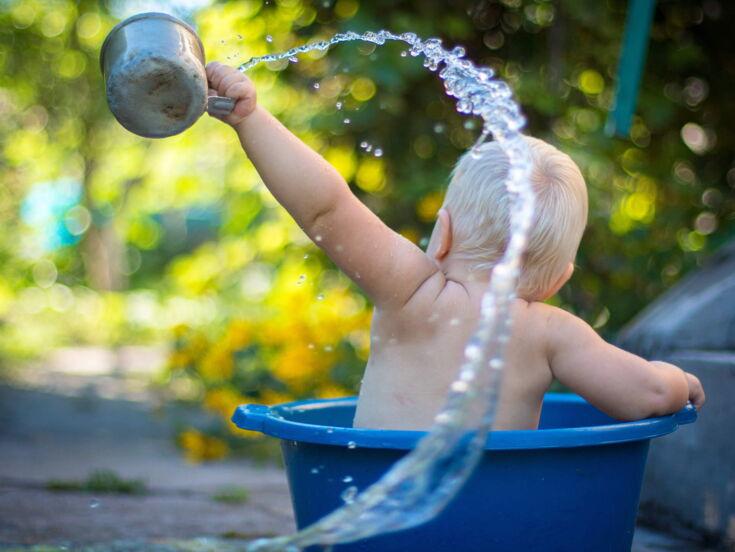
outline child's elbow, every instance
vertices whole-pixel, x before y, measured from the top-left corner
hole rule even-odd
[[[636,399],[619,405],[614,412],[608,413],[620,421],[635,421],[648,418],[667,415],[675,412],[681,409],[686,403],[688,398],[688,394],[686,389],[682,390],[679,385],[660,385],[652,388],[637,396]]]

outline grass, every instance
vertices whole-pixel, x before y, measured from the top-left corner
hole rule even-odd
[[[144,481],[136,479],[124,479],[111,470],[97,470],[92,472],[86,480],[49,480],[46,484],[46,488],[51,491],[68,492],[83,492],[103,494],[141,495],[147,493],[147,488]]]
[[[230,487],[228,488],[224,488],[216,492],[212,497],[213,500],[228,504],[245,504],[249,499],[249,494],[246,488],[240,487]]]

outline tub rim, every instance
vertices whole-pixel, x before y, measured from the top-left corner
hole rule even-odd
[[[271,406],[256,404],[247,404],[237,407],[231,419],[238,428],[259,432],[280,439],[313,444],[359,448],[407,450],[413,449],[421,438],[426,435],[427,431],[389,430],[339,427],[318,425],[292,421],[281,417],[281,412],[310,410],[332,406],[347,406],[356,404],[357,396],[333,399],[313,399],[289,402]],[[530,430],[511,430],[495,431],[489,435],[485,445],[485,450],[523,450],[584,447],[646,440],[674,432],[681,425],[691,423],[697,420],[697,411],[690,403],[674,414],[634,421],[581,427]],[[580,396],[570,393],[546,393],[543,401],[560,403],[590,404]]]

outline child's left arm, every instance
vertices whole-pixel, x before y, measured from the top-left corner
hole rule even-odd
[[[633,420],[672,413],[683,407],[689,399],[699,410],[705,402],[705,395],[699,380],[694,376],[669,363],[657,361],[649,361],[607,343],[584,321],[562,310],[540,304],[546,313],[546,334],[548,338],[548,348],[547,352],[552,373],[559,381],[584,397],[592,404],[607,414],[618,419]]]
[[[218,94],[238,99],[234,113],[225,119],[237,132],[244,149],[268,188],[312,240],[352,279],[366,292],[379,308],[399,308],[405,305],[424,282],[441,273],[435,263],[413,243],[393,231],[353,195],[342,176],[324,159],[295,136],[264,108],[255,105],[255,90],[250,80],[238,70],[218,63],[211,63],[206,67],[210,85]]]

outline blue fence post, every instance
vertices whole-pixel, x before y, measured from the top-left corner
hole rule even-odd
[[[608,135],[628,136],[637,101],[639,87],[645,62],[655,4],[655,0],[631,0],[626,19],[622,50],[617,73],[617,86],[613,108],[609,114],[605,130]]]

